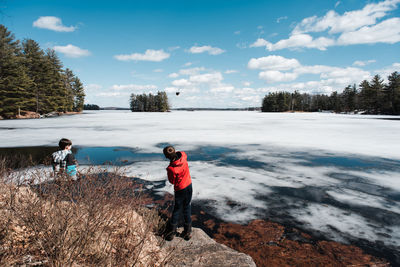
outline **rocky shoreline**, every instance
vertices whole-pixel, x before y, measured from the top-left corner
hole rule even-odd
[[[388,259],[372,255],[366,252],[361,248],[356,245],[348,245],[333,241],[324,240],[320,238],[311,235],[293,227],[283,225],[275,222],[264,220],[254,220],[246,225],[224,222],[213,216],[204,210],[205,205],[193,202],[192,207],[192,212],[193,226],[201,229],[217,242],[233,249],[237,251],[251,256],[258,267],[271,266],[391,266],[396,263],[391,263]],[[160,211],[170,212],[173,205],[173,195],[166,193],[162,196],[155,194],[151,189],[146,192],[148,195],[147,201],[149,205],[155,205],[159,207]],[[170,214],[164,214],[166,218]]]
[[[49,118],[67,115],[73,115],[80,114],[83,112],[56,112],[56,111],[45,114],[40,114],[36,112],[28,111],[20,111],[20,113],[14,117],[9,119],[34,119],[45,118]],[[3,120],[4,118],[0,116],[0,120]]]

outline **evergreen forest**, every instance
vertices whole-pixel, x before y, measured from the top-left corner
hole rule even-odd
[[[357,112],[365,114],[377,114],[400,115],[400,73],[394,72],[388,76],[388,82],[386,85],[379,75],[375,75],[371,81],[364,80],[360,83],[358,89],[355,84],[347,86],[342,93],[332,92],[330,95],[320,94],[311,95],[306,93],[301,94],[297,90],[293,93],[285,92],[278,92],[270,93],[264,97],[262,104],[262,111],[265,112],[305,111],[310,112],[325,110],[330,110],[336,112]]]
[[[94,104],[85,104],[83,107],[84,110],[100,110],[100,107],[98,105]]]
[[[4,118],[15,118],[23,112],[28,111],[35,112],[38,114],[45,114],[53,112],[79,112],[83,110],[85,95],[83,85],[79,78],[68,68],[64,69],[62,63],[56,54],[54,50],[50,49],[43,51],[37,42],[31,39],[25,39],[21,42],[15,39],[14,35],[3,25],[0,24],[0,116]]]
[[[130,110],[133,112],[164,112],[169,111],[170,108],[167,95],[166,92],[157,92],[156,96],[150,93],[148,95],[146,94],[137,95],[135,94],[131,94],[130,101]]]

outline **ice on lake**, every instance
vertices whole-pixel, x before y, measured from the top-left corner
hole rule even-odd
[[[194,186],[194,201],[208,201],[212,207],[210,212],[221,219],[234,222],[245,223],[252,219],[259,218],[287,223],[322,234],[326,237],[345,242],[355,239],[364,239],[374,242],[379,241],[395,250],[400,250],[400,144],[399,140],[400,122],[389,116],[370,116],[315,113],[269,113],[234,111],[175,111],[168,113],[132,113],[128,111],[92,111],[79,115],[37,120],[16,120],[0,121],[0,147],[43,146],[56,146],[60,137],[70,138],[77,147],[77,158],[83,165],[91,162],[99,165],[102,161],[123,162],[129,175],[155,182],[166,180],[165,168],[169,163],[162,158],[162,146],[169,144],[187,152]],[[172,187],[167,184],[160,191],[172,192]]]

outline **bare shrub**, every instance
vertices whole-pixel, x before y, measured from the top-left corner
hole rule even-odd
[[[0,266],[10,266],[24,264],[50,266],[163,266],[171,253],[160,248],[163,240],[155,235],[165,223],[158,215],[157,211],[146,208],[143,204],[142,188],[126,177],[117,169],[111,171],[100,168],[92,168],[79,175],[79,179],[75,181],[67,177],[54,177],[50,171],[40,170],[25,172],[16,172],[5,168],[0,158]]]

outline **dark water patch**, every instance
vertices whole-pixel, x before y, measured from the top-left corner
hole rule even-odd
[[[202,146],[202,147],[195,148],[197,149],[187,151],[188,157],[189,157],[191,161],[221,161],[221,160],[226,158],[229,153],[239,152],[237,150],[225,147],[215,146]]]
[[[362,177],[351,175],[344,173],[331,173],[327,176],[341,181],[340,187],[349,189],[367,194],[376,196],[383,197],[390,202],[396,201],[400,201],[400,192],[390,188],[372,183],[372,182]]]
[[[347,156],[324,156],[309,155],[301,159],[305,160],[299,164],[306,166],[333,166],[345,169],[354,169],[358,170],[360,169],[364,170],[369,169],[382,169],[391,170],[395,168],[400,169],[400,161],[389,161],[386,159],[384,160],[359,158]]]
[[[102,165],[106,164],[119,166],[128,165],[137,162],[152,161],[156,161],[161,160],[165,157],[160,153],[146,153],[140,152],[140,150],[136,148],[118,147],[78,147],[75,156],[80,164],[85,164]]]
[[[34,166],[41,164],[48,165],[51,163],[51,154],[59,149],[57,147],[45,146],[33,146],[31,147],[16,147],[0,148],[0,158],[6,159],[6,165],[8,168],[15,169],[24,168]]]
[[[274,167],[274,166],[267,163],[258,161],[253,159],[243,158],[239,158],[235,156],[238,154],[240,155],[240,150],[232,148],[217,146],[203,146],[195,149],[187,151],[189,161],[196,161],[211,162],[218,166],[226,166],[245,167],[258,169],[269,170],[271,171]]]
[[[374,157],[370,157],[359,155],[339,155],[331,153],[325,153],[321,151],[316,151],[315,153],[302,151],[297,151],[295,152],[289,152],[285,154],[280,155],[281,157],[291,159],[297,159],[299,165],[308,166],[312,167],[327,166],[332,166],[346,170],[359,170],[366,171],[375,170],[396,171],[400,171],[400,160],[395,160],[386,158]]]
[[[72,151],[76,159],[80,165],[111,165],[122,166],[132,164],[136,162],[155,161],[163,160],[164,158],[162,153],[142,153],[138,148],[116,147],[87,147],[73,146]],[[0,148],[0,156],[11,159],[12,161],[16,161],[16,155],[21,155],[27,159],[31,159],[32,164],[25,166],[20,166],[20,164],[16,167],[26,167],[41,164],[51,165],[52,153],[59,150],[59,148],[54,146],[34,146],[32,147],[22,147]]]
[[[400,214],[384,209],[357,204],[349,202],[342,202],[337,200],[325,192],[329,189],[318,187],[307,186],[299,188],[285,187],[269,187],[274,193],[269,197],[262,200],[266,202],[266,206],[279,208],[290,207],[289,202],[296,203],[295,207],[297,208],[301,203],[312,203],[320,205],[325,205],[328,207],[334,207],[342,210],[348,214],[354,213],[374,222],[382,227],[389,226],[396,226],[400,221]],[[284,205],[285,206],[279,207],[282,202],[282,199],[285,199]],[[259,196],[258,199],[262,199]]]
[[[400,118],[377,118],[375,119],[386,120],[391,120],[395,121],[399,120],[400,122]]]

